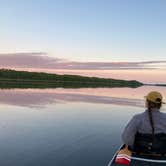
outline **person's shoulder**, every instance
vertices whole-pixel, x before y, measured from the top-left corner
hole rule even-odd
[[[166,113],[164,112],[159,111],[159,114],[162,116],[160,117],[166,118]]]
[[[144,111],[144,112],[136,114],[133,116],[133,119],[138,120],[145,116],[146,115],[146,111]]]

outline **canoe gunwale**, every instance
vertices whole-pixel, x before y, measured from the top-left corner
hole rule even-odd
[[[107,166],[111,166],[115,159],[119,150],[121,150],[124,146],[125,145],[121,145],[115,153],[112,158],[109,162]]]
[[[165,160],[161,159],[162,160],[156,159],[151,159],[140,157],[131,156],[131,159],[134,160],[147,162],[156,163],[162,163],[160,164],[165,163],[166,163],[166,158]],[[121,145],[115,153],[112,158],[109,162],[107,166],[111,166],[114,162],[119,150],[121,150],[124,146],[125,145]]]
[[[161,158],[161,160],[153,159],[148,159],[140,157],[131,157],[131,159],[135,160],[148,162],[159,163],[166,163],[166,160],[162,160]]]

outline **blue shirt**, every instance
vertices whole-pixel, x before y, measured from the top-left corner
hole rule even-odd
[[[145,134],[151,134],[152,132],[151,124],[150,123],[148,110],[146,110],[146,111],[140,114],[135,115],[130,121],[125,128],[123,133],[122,135],[122,139],[125,145],[126,144],[130,146],[133,146],[134,141],[135,137],[135,135],[137,132]],[[154,130],[155,134],[158,133],[165,133],[166,135],[166,114],[161,112],[158,110],[153,110],[152,113],[154,124]]]

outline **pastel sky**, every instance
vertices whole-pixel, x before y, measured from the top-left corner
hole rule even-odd
[[[26,0],[6,0],[0,2],[0,53],[33,52],[47,52],[50,57],[68,59],[74,61],[93,61],[97,62],[130,61],[138,61],[165,60],[166,46],[165,48],[166,40],[166,0]]]
[[[6,0],[0,2],[0,68],[10,68],[19,70],[40,71],[63,74],[75,74],[111,78],[126,79],[131,80],[136,79],[143,82],[150,83],[166,83],[166,60],[165,56],[166,52],[166,1],[164,0],[26,0]]]
[[[48,54],[40,52],[36,52],[34,53],[26,53],[4,54],[0,54],[0,68],[8,68],[18,70],[32,71],[39,72],[44,72],[60,74],[67,74],[78,75],[89,76],[120,79],[132,80],[136,80],[147,83],[166,83],[166,61],[153,61],[119,62],[96,62],[98,61],[89,62],[73,61],[65,59],[49,57]]]

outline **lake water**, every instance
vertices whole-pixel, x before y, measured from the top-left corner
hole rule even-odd
[[[166,97],[166,87],[151,87],[145,86],[136,89],[128,88],[92,88],[70,89],[64,89],[60,88],[56,89],[12,89],[0,90],[0,165],[5,166],[15,165],[16,166],[88,166],[106,166],[116,150],[121,144],[121,134],[126,124],[134,114],[139,113],[144,111],[144,101],[143,97],[151,90],[158,90]],[[164,111],[165,107],[161,109]]]

